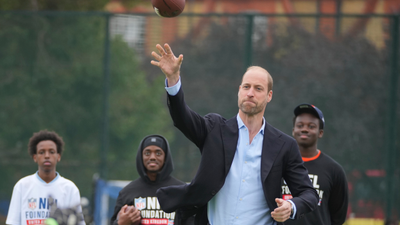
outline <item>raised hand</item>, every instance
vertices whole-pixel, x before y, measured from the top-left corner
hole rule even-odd
[[[272,213],[271,211],[271,215],[274,220],[278,222],[283,222],[289,219],[291,214],[292,206],[293,205],[289,202],[279,198],[276,198],[275,200],[278,206]]]
[[[156,66],[160,68],[164,74],[165,74],[168,81],[168,86],[172,86],[176,84],[178,82],[180,74],[180,68],[183,60],[183,56],[182,54],[177,57],[173,54],[172,50],[168,44],[164,44],[164,48],[159,44],[156,45],[157,50],[158,48],[159,54],[153,51],[151,54],[155,60],[151,60],[151,64]]]

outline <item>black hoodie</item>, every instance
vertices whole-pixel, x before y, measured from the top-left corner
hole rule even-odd
[[[157,135],[150,135],[142,139],[137,152],[136,165],[137,171],[140,176],[141,177],[131,182],[119,192],[114,211],[110,224],[115,225],[119,224],[116,218],[121,208],[125,205],[132,205],[141,211],[142,220],[141,224],[162,224],[169,225],[174,224],[175,212],[169,213],[162,212],[156,196],[156,191],[161,187],[184,184],[184,182],[178,180],[170,175],[174,168],[168,142],[163,136]],[[162,138],[165,142],[168,149],[163,149],[165,152],[165,162],[155,181],[151,181],[146,174],[146,170],[143,164],[142,152],[143,141],[152,136]]]

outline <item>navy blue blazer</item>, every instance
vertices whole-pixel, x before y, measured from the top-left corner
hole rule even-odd
[[[161,207],[166,213],[176,211],[181,219],[196,213],[196,224],[208,224],[206,208],[208,201],[222,188],[232,163],[235,153],[239,136],[236,116],[227,120],[214,112],[203,117],[192,110],[185,104],[182,87],[176,96],[168,96],[168,106],[175,126],[200,149],[202,157],[197,173],[190,184],[160,188],[156,193]],[[296,206],[297,211],[295,219],[301,217],[306,213],[314,210],[318,202],[318,196],[310,181],[307,170],[304,165],[295,140],[272,126],[265,122],[264,136],[261,160],[261,174],[264,196],[271,211],[278,207],[274,198],[282,198],[281,185],[282,177],[287,182],[293,197],[292,201]]]

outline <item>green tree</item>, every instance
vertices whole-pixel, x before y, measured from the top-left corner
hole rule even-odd
[[[54,130],[64,138],[66,149],[57,170],[64,176],[74,181],[84,196],[90,196],[92,175],[99,170],[102,129],[104,75],[105,17],[100,14],[93,15],[71,14],[62,16],[34,14],[0,14],[0,23],[3,28],[0,32],[0,108],[0,163],[4,181],[0,185],[0,198],[9,199],[14,184],[19,178],[33,173],[37,167],[27,153],[27,144],[31,135],[41,129]],[[107,157],[110,179],[134,179],[136,150],[140,140],[149,133],[159,133],[172,140],[172,134],[169,130],[170,122],[166,108],[162,106],[164,92],[162,88],[153,88],[153,83],[146,79],[146,75],[140,68],[136,53],[119,36],[111,39],[109,110],[110,138],[110,147]],[[157,85],[163,81],[155,80]]]

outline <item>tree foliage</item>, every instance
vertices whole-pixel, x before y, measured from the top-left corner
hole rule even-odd
[[[173,138],[168,128],[170,123],[166,109],[161,103],[164,92],[162,88],[153,88],[153,84],[146,80],[146,74],[140,70],[136,53],[119,36],[110,40],[110,84],[104,81],[105,16],[69,16],[63,17],[43,16],[39,14],[25,15],[16,15],[8,14],[0,17],[0,23],[3,28],[0,32],[0,67],[2,72],[0,78],[0,105],[2,109],[0,115],[0,153],[2,172],[6,176],[0,187],[0,192],[9,197],[12,187],[18,179],[35,171],[37,167],[27,154],[27,143],[32,134],[42,129],[54,130],[62,136],[66,144],[66,150],[57,168],[62,175],[74,181],[86,196],[91,193],[91,179],[94,173],[98,172],[102,145],[103,114],[104,104],[103,98],[105,85],[109,85],[109,150],[107,157],[110,179],[131,179],[136,176],[134,163],[138,144],[145,135],[157,133]],[[157,84],[163,82],[156,79]]]

